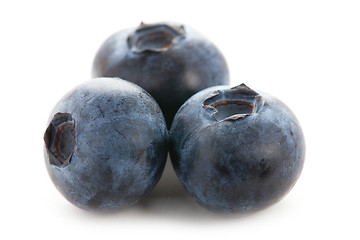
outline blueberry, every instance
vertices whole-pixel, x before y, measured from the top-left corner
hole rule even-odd
[[[229,75],[227,65],[220,51],[209,41],[191,28],[182,25],[162,23],[156,24],[142,24],[137,28],[132,28],[121,31],[108,38],[103,44],[96,55],[93,66],[93,77],[118,77],[135,83],[150,93],[156,100],[159,104],[164,114],[167,123],[169,127],[175,114],[181,105],[190,97],[197,92],[208,87],[219,85],[224,85],[229,83],[228,77]]]
[[[77,87],[60,100],[50,115],[49,124],[44,135],[45,147],[45,160],[48,172],[53,182],[60,192],[71,202],[81,208],[98,210],[120,208],[135,204],[147,194],[156,185],[163,171],[167,155],[167,129],[164,117],[159,107],[153,98],[144,90],[132,83],[118,79],[103,78],[89,81]]]
[[[295,116],[286,105],[274,97],[264,93],[259,94],[243,84],[232,88],[225,86],[219,86],[206,89],[191,97],[179,110],[175,117],[170,132],[170,154],[173,166],[181,183],[192,197],[203,206],[211,210],[225,212],[250,212],[263,209],[277,202],[291,190],[300,175],[304,164],[305,148],[303,133]]]

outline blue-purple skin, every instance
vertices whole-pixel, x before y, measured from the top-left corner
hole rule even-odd
[[[179,108],[186,100],[199,91],[212,86],[229,84],[229,75],[227,65],[223,56],[216,46],[194,30],[189,27],[174,23],[142,24],[137,28],[132,28],[123,30],[113,35],[106,40],[97,52],[93,65],[92,73],[94,77],[118,77],[133,82],[146,90],[153,96],[160,106],[163,112],[169,129],[173,118]]]
[[[233,88],[226,86],[219,86],[206,89],[191,97],[179,110],[175,117],[170,133],[170,154],[173,166],[181,183],[187,191],[196,201],[209,210],[231,213],[239,212],[244,213],[251,212],[263,209],[277,202],[289,192],[299,177],[303,167],[305,155],[305,146],[304,137],[300,126],[295,116],[286,105],[271,95],[261,92],[257,93],[243,84]]]
[[[88,210],[106,210],[126,207],[136,203],[149,193],[159,180],[164,168],[168,150],[167,140],[168,136],[165,120],[157,103],[147,92],[134,84],[120,79],[103,78],[85,82],[71,91],[60,100],[50,115],[49,124],[44,136],[45,144],[45,160],[47,169],[54,184],[67,200],[79,207]]]

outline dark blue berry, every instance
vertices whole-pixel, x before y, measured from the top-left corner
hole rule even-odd
[[[186,26],[175,24],[162,23],[158,24],[142,24],[137,28],[132,28],[121,31],[108,38],[103,44],[96,55],[93,66],[93,77],[118,77],[135,83],[150,93],[159,104],[164,114],[167,123],[170,129],[172,120],[179,107],[190,97],[197,92],[210,86],[229,84],[229,75],[226,62],[219,50],[208,40],[192,29]]]
[[[170,154],[173,165],[179,179],[190,195],[199,203],[210,210],[228,212],[246,212],[260,210],[277,202],[290,191],[296,182],[303,168],[305,153],[305,145],[302,130],[295,116],[285,104],[268,94],[255,92],[243,84],[233,88],[222,86],[209,88],[198,93],[189,99],[179,110],[175,117],[170,133]]]
[[[136,203],[152,190],[158,181],[163,171],[167,155],[167,128],[162,112],[153,98],[145,91],[134,84],[118,79],[103,78],[89,81],[77,87],[60,100],[50,115],[49,124],[44,136],[45,146],[45,161],[50,176],[58,190],[72,203],[82,208],[99,210],[125,207]]]

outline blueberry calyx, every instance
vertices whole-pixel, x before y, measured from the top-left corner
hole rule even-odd
[[[49,160],[50,164],[60,167],[64,167],[68,165],[75,150],[75,141],[74,130],[75,122],[73,119],[71,114],[67,113],[59,113],[61,112],[55,114],[51,122],[45,132],[44,137],[45,145],[47,152],[49,156]]]
[[[244,118],[250,115],[258,112],[261,107],[264,103],[263,99],[260,94],[248,87],[244,83],[229,89],[218,90],[209,95],[203,102],[202,108],[206,110],[212,112],[213,118],[217,121],[232,121]]]
[[[132,52],[137,53],[141,53],[146,51],[157,52],[161,52],[166,51],[172,47],[175,42],[185,37],[185,30],[183,25],[178,26],[174,26],[166,24],[147,24],[141,23],[134,33],[128,37],[128,45]]]

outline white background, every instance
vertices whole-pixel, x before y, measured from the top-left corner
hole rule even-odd
[[[8,1],[0,2],[0,117],[0,154],[0,239],[148,239],[308,239],[312,238],[359,239],[359,204],[360,138],[359,119],[360,43],[360,1],[318,1],[314,0],[290,1],[155,1]],[[161,181],[148,198],[131,208],[112,214],[95,214],[86,212],[68,203],[54,187],[46,171],[43,158],[43,137],[49,113],[58,100],[69,90],[90,78],[92,63],[95,53],[106,38],[120,29],[139,25],[140,21],[150,22],[165,21],[176,21],[193,27],[214,42],[226,57],[231,73],[231,85],[245,83],[252,88],[267,92],[281,99],[294,111],[303,127],[307,145],[306,163],[302,175],[293,190],[277,205],[250,216],[227,216],[210,213],[191,200],[180,186],[169,165]]]

